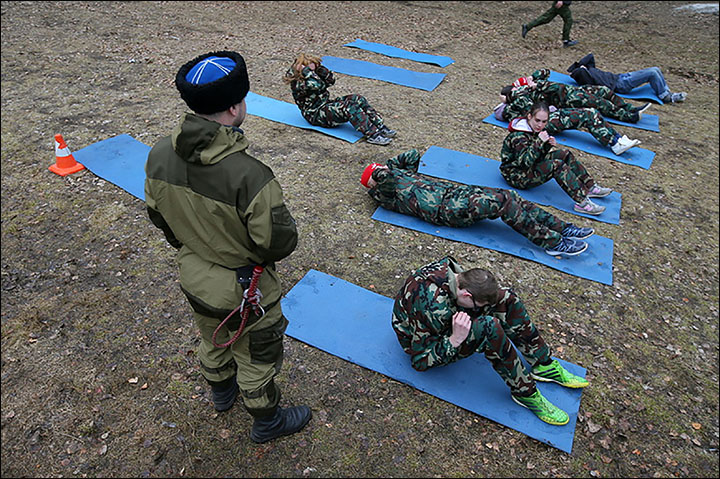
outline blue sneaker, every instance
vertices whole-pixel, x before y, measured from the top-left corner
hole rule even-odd
[[[582,241],[566,237],[562,237],[560,242],[554,247],[546,249],[547,254],[555,256],[574,256],[584,252],[588,248],[588,244]]]
[[[561,235],[564,237],[579,240],[583,240],[588,238],[594,234],[594,228],[586,228],[578,227],[572,224],[568,224],[562,231]]]

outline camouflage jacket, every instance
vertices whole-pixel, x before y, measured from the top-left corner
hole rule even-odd
[[[516,87],[507,97],[507,104],[503,112],[503,118],[506,122],[516,118],[526,117],[530,111],[533,104],[538,101],[544,101],[550,105],[558,106],[557,104],[547,101],[545,92],[553,90],[552,85],[557,83],[548,81],[550,73],[549,69],[536,70],[531,76],[537,84],[534,88],[527,86]]]
[[[372,176],[377,183],[374,187],[368,190],[368,194],[386,209],[417,217],[433,224],[457,227],[471,226],[476,220],[469,213],[470,196],[478,187],[457,184],[444,180],[430,179],[417,173],[420,157],[416,149],[411,149],[387,161],[388,169],[376,169]]]
[[[335,79],[333,73],[324,66],[318,65],[315,70],[305,67],[302,71],[302,75],[303,79],[291,82],[292,95],[303,116],[311,115],[330,100],[327,88],[335,84]]]
[[[526,172],[532,168],[537,161],[544,159],[553,146],[548,142],[543,142],[538,136],[530,127],[527,120],[523,118],[517,118],[511,121],[508,128],[510,132],[506,137],[503,143],[500,156],[501,163],[500,170],[503,177],[507,179],[517,175],[526,176]]]
[[[455,274],[465,271],[454,258],[449,256],[422,267],[410,275],[395,297],[392,318],[392,326],[404,351],[410,355],[412,367],[417,370],[423,371],[429,368],[448,364],[471,355],[477,351],[464,342],[457,347],[452,345],[449,338],[452,334],[452,316],[459,311],[467,312],[473,320],[486,316],[493,316],[504,320],[506,315],[524,314],[524,306],[510,289],[500,288],[498,292],[498,300],[495,304],[472,310],[468,310],[457,305],[457,287]]]

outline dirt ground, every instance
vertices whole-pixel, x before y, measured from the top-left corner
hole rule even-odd
[[[575,48],[560,47],[561,19],[520,36],[520,26],[547,8],[548,2],[1,2],[2,11],[2,441],[2,477],[510,477],[718,477],[718,14],[676,10],[686,2],[573,2]],[[87,171],[62,178],[47,170],[54,161],[53,134],[62,133],[72,151],[123,133],[151,145],[170,132],[185,108],[172,82],[179,65],[202,52],[234,49],[245,55],[253,92],[292,103],[292,98],[281,77],[296,52],[305,51],[448,75],[433,93],[338,73],[335,94],[363,93],[399,134],[390,146],[355,144],[249,115],[243,127],[251,143],[250,152],[274,169],[301,234],[298,249],[278,266],[286,293],[311,267],[391,297],[410,270],[451,253],[464,264],[489,268],[521,295],[555,355],[587,368],[591,385],[583,394],[572,455],[565,453],[446,402],[287,337],[286,358],[279,380],[285,404],[309,404],[315,417],[303,432],[258,447],[247,438],[252,419],[237,404],[229,413],[215,414],[194,352],[199,344],[187,303],[179,288],[175,252],[148,220],[143,202]],[[585,221],[614,242],[614,284],[610,286],[578,278],[519,258],[375,222],[370,217],[376,206],[357,181],[365,165],[413,148],[444,147],[498,159],[504,131],[480,122],[496,103],[500,86],[541,66],[560,71],[590,51],[604,69],[621,72],[659,65],[673,90],[688,92],[687,103],[651,107],[660,118],[661,133],[620,128],[657,154],[649,171],[574,150],[593,174],[624,195],[620,225]],[[357,38],[454,58],[455,63],[443,69],[341,46]]]

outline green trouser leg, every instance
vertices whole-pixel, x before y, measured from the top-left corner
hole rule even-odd
[[[568,225],[558,218],[532,203],[523,199],[515,192],[511,190],[483,187],[474,187],[475,192],[470,196],[468,207],[468,214],[476,220],[500,218],[505,223],[539,247],[545,249],[555,246],[560,242],[562,237],[561,232]]]
[[[504,175],[505,180],[512,186],[519,189],[526,189],[536,187],[554,179],[558,184],[575,202],[580,203],[586,198],[589,191],[595,183],[585,168],[574,156],[569,150],[564,149],[560,150],[553,150],[543,158],[535,162],[532,167],[512,175]]]
[[[485,316],[473,321],[472,330],[480,329],[485,340],[478,348],[478,352],[483,352],[495,370],[509,388],[514,396],[527,396],[535,393],[535,384],[533,379],[526,371],[513,346],[513,342],[518,341],[518,346],[525,357],[530,354],[532,365],[549,359],[549,349],[541,338],[532,322],[528,321],[523,324],[516,324],[513,331],[510,325],[498,318],[491,316]],[[531,337],[531,344],[524,340]]]
[[[369,137],[374,135],[384,126],[384,122],[376,110],[372,107],[364,96],[356,94],[351,94],[326,103],[308,120],[312,125],[327,127],[334,127],[342,124],[348,122],[358,131],[364,135]]]
[[[563,25],[562,40],[570,40],[570,32],[573,24],[572,15],[569,7],[564,6],[558,9],[553,6],[537,18],[526,25],[528,31],[538,26],[549,23],[559,14],[563,20]]]
[[[566,130],[578,129],[582,129],[586,130],[603,145],[607,146],[611,144],[617,136],[620,136],[615,129],[608,124],[595,108],[562,108],[550,114],[546,130],[551,136]]]
[[[551,22],[558,14],[558,10],[553,6],[538,17],[532,21],[530,23],[526,24],[528,31],[533,28]]]
[[[281,369],[283,358],[283,335],[288,322],[282,314],[281,306],[277,304],[260,319],[245,327],[239,338],[231,345],[225,348],[214,347],[212,340],[213,333],[221,321],[217,319],[194,313],[195,322],[201,334],[201,343],[197,353],[202,366],[201,372],[207,381],[220,382],[233,375],[233,369],[225,366],[233,361],[237,368],[235,375],[244,404],[249,413],[256,417],[266,416],[274,411],[280,401],[280,391],[273,380]],[[228,342],[234,335],[236,331],[223,326],[216,336],[216,343],[221,344]]]
[[[570,41],[570,33],[572,28],[573,22],[572,15],[569,7],[563,6],[558,10],[558,14],[560,15],[563,20],[563,24],[562,41]]]

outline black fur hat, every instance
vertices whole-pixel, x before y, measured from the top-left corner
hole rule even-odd
[[[202,114],[214,114],[225,110],[243,100],[249,91],[249,80],[244,59],[239,53],[231,51],[217,51],[201,55],[182,66],[176,74],[175,84],[183,99],[192,111]],[[228,74],[213,81],[196,84],[189,82],[186,77],[192,68],[199,62],[211,56],[230,58],[236,65]]]

